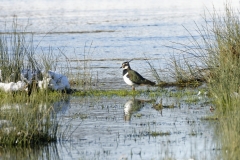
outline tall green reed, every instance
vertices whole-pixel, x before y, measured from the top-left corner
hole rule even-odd
[[[93,42],[91,41],[90,43],[86,42],[85,44],[83,53],[76,53],[74,49],[74,53],[76,58],[75,59],[71,59],[66,55],[64,51],[61,51],[61,53],[64,57],[66,62],[66,71],[63,73],[68,76],[70,80],[70,84],[74,87],[80,89],[87,90],[91,90],[94,85],[95,87],[98,80],[97,73],[95,74],[92,72],[91,67],[91,56],[93,55],[94,49],[92,46],[93,46]]]
[[[1,112],[0,116],[2,120],[3,118],[7,123],[2,125],[0,132],[1,134],[0,144],[3,146],[20,145],[26,146],[27,145],[34,144],[38,144],[42,142],[46,142],[55,140],[56,138],[54,131],[56,130],[52,129],[50,131],[50,127],[55,127],[51,125],[52,121],[50,116],[49,115],[52,109],[51,107],[44,109],[43,110],[44,104],[41,106],[37,104],[24,105],[18,104],[8,104],[10,105],[5,104],[7,105],[1,107]],[[42,112],[40,111],[42,108]]]
[[[221,149],[221,159],[238,159],[240,155],[240,150],[239,146],[240,142],[240,126],[239,128],[240,120],[239,115],[240,93],[240,44],[240,28],[239,11],[233,8],[228,4],[226,4],[224,13],[214,10],[214,12],[204,15],[205,24],[199,26],[196,24],[198,32],[202,39],[198,40],[192,36],[191,44],[195,46],[194,49],[183,44],[187,48],[186,51],[191,53],[195,59],[196,64],[201,64],[201,67],[203,67],[209,71],[206,77],[206,82],[211,96],[213,100],[212,102],[216,109],[215,114],[219,117],[219,122],[216,128],[216,135],[219,146]]]
[[[213,25],[214,41],[213,46],[216,46],[212,49],[209,48],[211,54],[215,61],[213,62],[218,65],[215,67],[211,77],[209,80],[210,81],[209,86],[211,93],[214,98],[214,102],[217,109],[217,114],[220,118],[219,131],[218,133],[221,139],[222,152],[224,159],[238,159],[240,155],[240,149],[238,144],[240,143],[240,126],[239,128],[240,120],[239,115],[240,93],[240,69],[239,71],[240,63],[240,27],[239,12],[228,5],[226,5],[225,11],[225,15],[221,16],[220,14],[214,14],[212,18],[213,20]]]
[[[225,4],[225,12],[218,12],[215,8],[213,12],[205,12],[203,17],[204,23],[199,25],[195,23],[197,32],[200,36],[200,39],[193,36],[189,30],[185,28],[191,37],[188,44],[175,43],[178,45],[182,45],[181,49],[169,47],[181,53],[191,55],[187,58],[182,56],[180,60],[173,56],[170,66],[170,70],[169,70],[176,82],[203,81],[206,83],[212,99],[212,102],[216,109],[215,113],[218,118],[218,123],[216,127],[216,131],[215,136],[217,143],[221,149],[221,153],[219,159],[239,159],[240,155],[240,126],[239,128],[240,120],[239,106],[240,102],[240,16],[240,12],[229,4]],[[152,74],[156,74],[155,69]],[[157,73],[159,78],[160,73]]]
[[[52,103],[64,97],[60,92],[50,92],[48,89],[39,91],[41,90],[35,88],[30,96],[26,91],[20,91],[8,92],[0,91],[0,142],[0,146],[28,146],[34,144],[38,144],[52,141],[56,141],[58,129],[58,121],[55,110],[53,108]],[[12,29],[6,30],[0,33],[0,69],[2,74],[1,82],[16,82],[21,80],[21,71],[24,69],[35,71],[39,69],[47,71],[56,67],[57,60],[50,47],[48,53],[41,52],[36,48],[40,45],[34,46],[34,34],[26,32],[27,26],[24,28],[19,28],[17,19],[14,19],[12,25]]]
[[[24,57],[27,55],[26,48],[28,48],[28,44],[26,44],[26,40],[24,34],[23,36],[23,32],[18,32],[17,29],[17,22],[16,18],[13,22],[13,28],[11,32],[12,33],[7,32],[7,34],[3,33],[1,33],[0,38],[0,67],[2,75],[2,81],[7,82],[12,81],[16,81],[20,79],[21,68],[24,66]]]

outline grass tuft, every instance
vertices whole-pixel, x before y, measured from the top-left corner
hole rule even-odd
[[[161,132],[153,131],[149,133],[150,135],[154,137],[161,136],[168,136],[172,134],[169,132]]]
[[[214,13],[210,14],[210,19],[205,15],[205,19],[206,24],[201,26],[196,25],[201,38],[200,42],[192,36],[191,44],[195,47],[192,48],[185,45],[183,46],[186,47],[186,52],[192,54],[195,58],[195,64],[201,64],[202,70],[208,70],[208,76],[205,76],[206,81],[215,110],[213,118],[203,118],[206,120],[215,120],[217,118],[219,123],[216,128],[216,137],[221,140],[217,142],[222,150],[220,159],[238,159],[240,156],[240,150],[239,146],[240,142],[240,126],[239,128],[240,120],[239,112],[240,96],[240,32],[239,10],[232,8],[229,4],[225,4],[225,13],[220,13],[215,10]],[[190,66],[188,62],[185,66]],[[194,72],[189,70],[190,74]]]
[[[54,101],[59,100],[66,97],[66,95],[59,92],[54,92],[47,90],[39,90],[36,88],[31,88],[31,94],[29,94],[25,91],[16,91],[8,92],[0,91],[0,146],[29,146],[33,144],[40,144],[57,140],[58,122],[53,104]],[[5,33],[0,34],[0,68],[1,72],[0,77],[0,82],[14,82],[21,81],[21,70],[28,69],[32,71],[53,69],[56,64],[56,62],[50,48],[49,53],[43,53],[41,54],[36,52],[38,45],[34,46],[33,40],[34,34],[26,34],[26,27],[22,29],[17,26],[17,19],[14,19],[11,31],[6,30]],[[29,81],[35,80],[33,78]]]

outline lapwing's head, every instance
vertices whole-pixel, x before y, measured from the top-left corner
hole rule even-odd
[[[129,62],[123,62],[121,67],[120,68],[126,69],[130,68],[130,66]]]
[[[131,59],[130,61],[124,62],[123,62],[121,67],[119,68],[127,69],[131,69],[130,66],[129,62],[132,61]]]

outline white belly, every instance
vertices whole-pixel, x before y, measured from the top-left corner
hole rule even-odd
[[[135,85],[127,76],[128,74],[127,72],[123,77],[123,78],[126,83],[127,84],[132,86]]]

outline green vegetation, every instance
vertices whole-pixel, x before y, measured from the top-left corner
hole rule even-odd
[[[74,59],[70,59],[65,52],[66,51],[60,50],[61,56],[62,54],[65,59],[64,60],[66,64],[65,68],[62,74],[66,75],[68,77],[70,85],[73,86],[77,86],[75,87],[80,88],[85,91],[90,90],[91,90],[93,85],[94,87],[98,82],[98,73],[94,74],[91,70],[91,57],[93,53],[94,49],[93,47],[92,49],[92,42],[93,44],[92,40],[90,43],[85,43],[84,49],[83,53],[79,54],[74,52],[73,54],[75,54]]]
[[[29,146],[33,144],[38,144],[52,141],[56,141],[57,137],[58,123],[54,109],[52,105],[54,101],[58,100],[67,96],[59,92],[54,92],[47,90],[39,90],[33,87],[30,94],[26,91],[16,91],[8,92],[0,91],[0,141],[0,146]],[[36,59],[36,49],[38,46],[33,46],[33,34],[24,34],[27,27],[23,29],[19,29],[17,25],[17,19],[13,19],[13,26],[12,30],[0,35],[0,67],[1,73],[0,82],[16,82],[21,80],[21,71],[27,68],[31,70],[48,70],[55,66],[54,56],[50,50],[49,54],[44,54],[38,53],[38,59]]]
[[[218,118],[215,114],[214,116],[210,116],[202,117],[201,120],[213,121],[218,120]]]
[[[28,69],[34,71],[54,69],[56,65],[56,58],[57,56],[53,54],[51,48],[49,49],[49,53],[36,53],[36,49],[37,49],[39,44],[36,46],[34,46],[33,39],[34,35],[29,33],[29,31],[27,35],[26,32],[27,26],[24,28],[19,28],[17,24],[17,19],[13,19],[13,22],[11,30],[9,30],[5,29],[5,33],[1,33],[0,36],[0,66],[1,74],[0,81],[3,82],[16,82],[21,80],[21,71],[24,69]]]
[[[134,117],[141,118],[143,115],[144,114],[138,113],[134,115]]]
[[[240,120],[239,110],[240,98],[240,33],[240,28],[239,11],[232,8],[228,5],[226,5],[225,14],[215,11],[210,17],[205,19],[206,24],[201,26],[197,26],[197,30],[201,36],[200,42],[192,36],[191,44],[195,46],[193,47],[184,45],[186,48],[186,52],[192,51],[193,58],[195,58],[195,62],[191,61],[196,64],[201,64],[190,68],[188,67],[190,63],[186,61],[186,65],[189,70],[189,75],[194,75],[198,69],[198,71],[208,71],[203,77],[207,83],[210,94],[215,110],[215,116],[212,118],[203,118],[207,120],[213,119],[214,120],[218,119],[219,123],[216,128],[216,137],[220,140],[219,147],[222,148],[222,154],[220,159],[238,159],[240,155],[240,126],[239,128]],[[177,75],[183,75],[184,72],[177,72]],[[179,71],[181,67],[175,66]]]
[[[56,140],[57,122],[52,114],[53,108],[49,106],[51,105],[46,103],[30,105],[19,104],[11,104],[2,106],[0,116],[1,120],[0,141],[1,146],[18,145],[24,146],[32,144],[37,144],[45,142],[54,141]]]
[[[153,131],[149,133],[151,134],[150,135],[154,137],[159,136],[167,136],[172,134],[169,132],[161,132]]]
[[[221,145],[224,151],[222,152],[224,159],[238,159],[240,155],[240,150],[239,146],[240,140],[240,129],[239,125],[240,123],[239,108],[240,100],[239,96],[240,90],[240,68],[240,45],[239,47],[240,39],[240,29],[239,12],[235,10],[228,6],[226,6],[226,12],[224,16],[222,16],[215,14],[213,16],[213,27],[214,41],[208,47],[209,52],[209,56],[214,58],[212,62],[215,66],[212,72],[211,76],[209,79],[209,88],[214,99],[214,103],[216,108],[216,114],[218,115],[220,124],[217,132],[221,139]]]
[[[158,111],[161,111],[163,109],[162,100],[161,102],[153,105],[153,108]]]
[[[34,144],[44,143],[54,141],[56,141],[57,137],[58,125],[58,120],[56,116],[56,112],[54,108],[53,109],[53,104],[55,101],[67,98],[68,95],[57,92],[51,92],[47,90],[42,90],[44,91],[35,92],[29,97],[26,92],[22,91],[11,93],[0,92],[1,101],[0,110],[0,145],[3,146],[26,146]],[[61,105],[57,107],[62,107]]]
[[[178,61],[175,57],[172,60],[172,64],[169,70],[176,82],[170,82],[170,83],[161,81],[160,75],[147,59],[146,60],[152,71],[152,73],[156,78],[160,87],[176,86],[180,87],[184,87],[188,86],[193,87],[201,85],[203,82],[207,84],[208,95],[203,95],[209,97],[213,105],[215,115],[211,117],[202,118],[202,120],[218,120],[219,124],[216,129],[216,136],[222,141],[217,143],[222,150],[222,155],[220,159],[239,159],[240,154],[240,126],[239,128],[240,120],[239,106],[240,102],[240,29],[239,10],[232,8],[229,4],[225,4],[225,13],[215,11],[213,14],[205,15],[205,24],[199,26],[196,24],[197,29],[196,30],[200,36],[200,40],[195,37],[188,31],[191,37],[190,44],[180,44],[184,49],[179,50],[182,53],[192,54],[191,60],[184,58]],[[198,98],[191,93],[185,101],[191,103],[197,102]],[[181,92],[172,92],[168,93],[174,97],[184,97]],[[187,92],[184,93],[186,97]]]
[[[135,91],[129,90],[80,90],[82,91],[78,90],[80,91],[76,91],[72,94],[75,96],[134,96],[138,95],[143,94],[146,92],[142,90]]]
[[[54,101],[61,98],[63,98],[68,95],[61,92],[48,90],[40,90],[33,93],[29,96],[28,97],[28,93],[25,91],[6,92],[5,92],[0,90],[0,102],[1,104],[8,103],[29,103],[38,102],[44,100],[48,102],[50,101]]]
[[[162,87],[170,87],[174,86],[181,87],[197,87],[203,84],[203,82],[205,81],[201,80],[202,81],[194,79],[189,79],[183,80],[179,78],[180,79],[178,79],[174,82],[166,82],[162,81],[157,84],[157,86]]]

